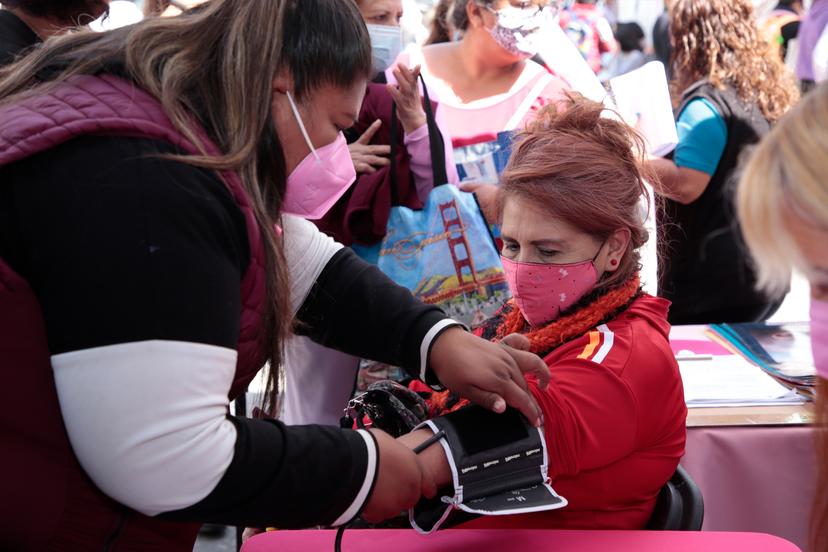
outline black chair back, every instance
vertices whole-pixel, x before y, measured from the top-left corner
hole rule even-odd
[[[673,476],[660,491],[657,500],[656,506],[646,528],[650,530],[693,531],[700,531],[702,526],[704,513],[704,504],[701,491],[686,471],[680,465]]]

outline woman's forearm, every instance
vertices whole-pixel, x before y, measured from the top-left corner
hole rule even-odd
[[[672,160],[657,158],[648,161],[649,167],[657,176],[651,183],[656,193],[682,204],[690,204],[697,200],[704,192],[710,181],[711,176],[701,171],[684,167],[677,166]]]
[[[425,469],[431,473],[438,489],[448,486],[452,481],[451,471],[447,457],[443,448],[439,443],[435,443],[424,450],[418,456]],[[432,436],[433,432],[429,429],[420,429],[399,437],[399,441],[413,450]]]

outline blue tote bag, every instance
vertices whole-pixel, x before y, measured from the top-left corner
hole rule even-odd
[[[423,87],[433,174],[435,185],[420,211],[400,205],[396,183],[395,140],[391,140],[391,193],[392,207],[388,221],[386,235],[379,244],[372,246],[354,246],[354,250],[365,259],[376,264],[387,275],[397,283],[407,288],[423,302],[439,305],[451,317],[470,326],[479,324],[494,314],[510,296],[495,241],[483,216],[474,194],[461,191],[455,186],[447,183],[443,137],[437,126],[427,90]],[[398,122],[394,105],[391,120],[391,134],[396,135]]]

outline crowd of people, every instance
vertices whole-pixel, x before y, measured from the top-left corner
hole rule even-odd
[[[432,411],[452,417],[460,435],[484,435],[489,414],[515,409],[542,434],[549,452],[546,477],[569,504],[561,510],[474,519],[470,527],[643,529],[684,452],[686,410],[681,378],[669,341],[670,324],[762,322],[779,309],[795,267],[811,284],[811,339],[819,382],[817,400],[820,471],[813,513],[813,550],[828,546],[828,302],[828,187],[823,176],[828,145],[828,85],[817,85],[828,69],[828,0],[814,0],[810,8],[785,0],[760,19],[750,0],[670,0],[652,30],[652,49],[639,23],[618,21],[602,1],[444,0],[435,3],[426,40],[405,45],[401,22],[410,3],[397,0],[145,1],[142,21],[99,33],[84,28],[108,12],[109,0],[4,0],[0,9],[0,363],[5,368],[0,433],[5,448],[0,549],[191,550],[201,523],[287,528],[346,525],[356,518],[382,523],[452,484],[451,460],[443,446],[412,452],[432,435],[427,428],[395,437],[377,428],[335,427],[354,391],[361,358],[399,366],[414,388],[459,397],[453,408]],[[496,234],[507,295],[494,315],[468,328],[450,307],[421,302],[359,252],[383,239],[392,206],[421,209],[435,187],[446,184],[473,194]],[[671,80],[679,144],[665,157],[648,156],[643,135],[561,73],[546,41],[552,25],[570,37],[581,62],[603,81],[659,58]],[[268,383],[257,416],[231,415],[230,404],[264,368]],[[650,239],[658,242],[658,293],[643,291],[641,250]],[[507,165],[469,175],[469,166],[493,167],[505,136],[510,145]],[[656,236],[646,230],[651,194],[655,204]]]

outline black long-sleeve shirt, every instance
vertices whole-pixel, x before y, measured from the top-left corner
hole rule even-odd
[[[288,427],[278,422],[227,416],[227,393],[233,376],[241,306],[240,281],[250,261],[245,219],[223,182],[212,172],[156,156],[176,150],[164,141],[87,135],[0,169],[0,257],[30,283],[42,307],[57,388],[70,440],[82,466],[104,492],[142,513],[184,520],[297,527],[346,521],[360,510],[372,485],[377,460],[375,445],[367,434],[316,426]],[[345,248],[331,256],[301,304],[298,315],[303,332],[325,345],[404,366],[415,375],[422,375],[424,339],[448,321],[440,309],[422,304]]]

